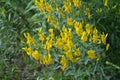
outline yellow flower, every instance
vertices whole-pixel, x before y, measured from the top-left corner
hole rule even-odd
[[[80,56],[81,54],[81,53],[79,49],[79,48],[74,47],[75,49],[74,48],[73,52],[75,56]]]
[[[53,33],[53,29],[52,28],[48,30],[50,33]]]
[[[28,45],[33,44],[34,44],[35,41],[34,38],[31,37],[29,33],[24,33],[24,37],[27,39],[27,43]]]
[[[93,25],[89,24],[86,24],[86,31],[89,36],[92,30]]]
[[[58,21],[53,21],[52,23],[54,27],[54,28],[58,28],[59,27],[59,23],[61,23],[57,20]]]
[[[105,36],[104,31],[101,35],[101,39],[104,45],[105,43],[106,45],[106,39],[108,35],[108,32]]]
[[[61,63],[62,65],[61,69],[64,71],[66,67],[67,69],[68,65],[68,62],[64,55],[63,54],[60,61],[60,65]]]
[[[32,54],[32,56],[35,60],[39,60],[39,53],[36,49]]]
[[[100,36],[98,34],[94,34],[92,39],[92,43],[93,41],[94,43],[97,42],[100,44]]]
[[[95,50],[88,50],[87,53],[89,58],[91,59],[95,59],[96,58],[95,54]]]
[[[84,42],[86,42],[88,39],[87,33],[85,31],[82,33],[81,40]]]
[[[29,55],[32,55],[33,51],[31,48],[23,47],[25,48],[21,48]]]
[[[48,50],[49,53],[51,49],[53,44],[53,40],[51,39],[49,39],[49,36],[45,44],[44,45],[44,49]]]
[[[104,4],[104,6],[108,6],[108,0],[103,0]]]
[[[35,4],[38,8],[39,9],[43,11],[44,13],[46,9],[45,1],[44,0],[40,0],[40,2],[37,0],[35,0]]]
[[[39,35],[39,40],[41,40],[43,42],[44,41],[46,37],[44,33],[37,34]]]
[[[51,13],[54,11],[51,5],[50,4],[46,4],[46,10]]]
[[[61,38],[57,38],[56,43],[56,47],[59,47],[57,48],[62,49],[64,44],[65,43],[63,43]]]
[[[94,42],[96,42],[100,44],[101,43],[100,36],[99,34],[98,36],[98,31],[95,27],[93,30],[92,42],[96,43]]]
[[[54,16],[50,15],[47,15],[46,17],[48,22],[52,23],[53,21]]]
[[[85,14],[88,18],[89,19],[90,19],[92,15],[91,16],[90,9],[88,8],[85,9]]]
[[[48,64],[51,64],[53,61],[52,57],[49,53],[48,55]]]
[[[66,16],[64,12],[62,10],[60,13],[63,19],[64,18],[66,17]]]
[[[73,0],[74,6],[79,7],[83,6],[82,5],[82,0]]]
[[[43,63],[47,65],[49,65],[53,62],[52,55],[51,57],[50,53],[49,53],[43,57]]]
[[[50,33],[49,37],[51,37],[51,39],[54,39],[54,34],[53,29],[50,29],[48,30]]]
[[[73,12],[72,11],[72,7],[70,2],[65,2],[64,7],[66,12],[67,11],[69,13]]]
[[[102,12],[102,8],[100,8],[95,11],[98,13]]]
[[[67,24],[71,26],[73,25],[73,21],[72,18],[68,18],[67,20]]]
[[[74,21],[74,27],[78,36],[82,36],[83,32],[84,32],[83,27],[83,23],[81,22]]]
[[[110,46],[109,42],[106,46],[106,50],[107,52]]]

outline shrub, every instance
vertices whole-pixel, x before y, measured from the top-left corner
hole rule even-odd
[[[96,79],[108,79],[108,77],[104,73],[102,60],[105,56],[105,52],[109,49],[110,45],[107,41],[106,43],[107,36],[110,34],[99,31],[96,27],[98,19],[97,20],[93,19],[97,16],[100,18],[106,13],[110,10],[112,10],[112,7],[111,9],[107,6],[109,6],[109,2],[108,0],[100,1],[94,1],[76,0],[66,0],[62,2],[58,0],[35,0],[35,4],[37,8],[38,8],[40,12],[31,18],[35,21],[38,16],[39,18],[40,28],[36,28],[34,34],[32,35],[27,32],[23,34],[26,39],[27,40],[22,42],[24,45],[23,49],[26,53],[40,64],[43,66],[49,67],[50,65],[50,70],[55,71],[59,68],[63,74],[63,75],[67,77],[64,79],[89,79],[87,80]],[[113,9],[116,8],[114,5]],[[99,4],[99,5],[96,4],[100,3]],[[97,5],[96,7],[94,6]]]

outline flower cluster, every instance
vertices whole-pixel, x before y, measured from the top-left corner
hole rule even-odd
[[[41,1],[35,0],[35,4],[37,7],[42,13],[46,19],[48,24],[49,24],[48,29],[46,29],[46,33],[44,30],[43,32],[44,27],[42,27],[39,29],[37,29],[38,33],[37,36],[39,37],[35,38],[29,35],[29,33],[25,33],[24,35],[26,39],[26,41],[27,47],[24,47],[23,49],[28,55],[33,57],[35,60],[40,62],[40,64],[51,65],[49,64],[53,64],[56,62],[56,58],[58,60],[57,62],[61,65],[61,69],[64,71],[67,67],[68,68],[70,63],[74,64],[80,61],[85,61],[86,58],[90,60],[91,61],[96,61],[98,62],[103,55],[106,49],[106,52],[109,48],[110,44],[108,43],[106,43],[106,41],[108,34],[105,34],[103,31],[102,33],[98,31],[94,24],[87,22],[88,21],[83,18],[79,16],[81,15],[87,17],[88,20],[90,20],[92,16],[92,14],[89,8],[88,7],[84,7],[84,2],[81,0],[65,0],[62,2],[61,2],[58,0],[48,0],[50,1],[44,0],[39,0]],[[108,0],[104,0],[104,6],[107,6],[108,4]],[[100,12],[102,11],[101,7],[100,9],[96,9],[96,12]],[[101,47],[101,45],[103,46],[107,46],[105,48]],[[85,11],[81,12],[82,9],[85,9]]]

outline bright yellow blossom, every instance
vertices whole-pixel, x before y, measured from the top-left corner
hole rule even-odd
[[[33,51],[31,48],[23,47],[25,48],[22,48],[29,56],[32,55]]]
[[[73,21],[72,18],[67,18],[67,24],[71,26],[73,25]]]
[[[90,35],[92,31],[93,25],[89,24],[86,24],[86,31],[88,35]]]
[[[32,44],[36,43],[35,42],[34,38],[31,37],[29,33],[24,33],[24,37],[27,39],[27,43],[28,45]]]
[[[52,13],[54,10],[51,5],[47,3],[46,6],[46,11],[49,11],[47,12]]]
[[[96,58],[95,54],[95,50],[88,50],[87,53],[89,58],[91,59],[95,59]]]
[[[44,55],[43,60],[43,64],[50,65],[53,61],[52,57],[49,52],[47,55]]]
[[[43,42],[44,41],[46,37],[44,33],[37,34],[39,35],[39,40],[41,40]]]
[[[103,44],[106,44],[106,39],[108,35],[108,32],[105,36],[104,31],[101,35],[101,39]]]
[[[64,5],[65,11],[67,11],[69,13],[73,12],[72,11],[72,7],[70,2],[65,2]]]
[[[79,7],[83,6],[82,5],[82,0],[73,0],[74,6]]]
[[[33,50],[32,56],[35,60],[39,60],[39,56],[40,58],[39,53],[36,49],[34,52]]]
[[[110,46],[110,44],[108,42],[106,46],[106,50],[107,52]]]
[[[68,66],[68,60],[66,59],[64,55],[62,55],[60,62],[60,63],[62,66],[61,68],[64,72],[65,68],[69,67]]]
[[[86,42],[88,39],[87,33],[84,31],[81,37],[81,40],[84,42]]]
[[[89,19],[90,19],[92,15],[91,16],[90,9],[88,8],[85,9],[85,14],[88,18]]]
[[[37,0],[35,0],[35,4],[38,8],[39,9],[43,11],[44,13],[46,9],[45,1],[44,0],[40,0],[40,2]]]

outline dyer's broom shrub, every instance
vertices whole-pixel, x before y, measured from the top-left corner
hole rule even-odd
[[[34,35],[32,35],[28,32],[24,33],[24,38],[25,36],[26,40],[21,42],[26,46],[22,48],[26,53],[41,65],[50,67],[53,71],[60,69],[60,70],[63,74],[63,75],[68,77],[68,79],[81,79],[92,80],[101,79],[99,80],[105,79],[109,79],[105,75],[103,68],[103,63],[101,63],[105,56],[105,52],[109,50],[110,44],[106,42],[107,36],[109,35],[108,33],[100,32],[96,27],[97,20],[95,22],[93,18],[97,15],[102,16],[109,11],[116,8],[116,4],[110,8],[107,6],[113,3],[110,3],[110,0],[97,1],[73,0],[62,0],[64,1],[58,0],[35,0],[35,4],[36,6],[39,10],[40,19],[40,28],[36,28],[35,31],[36,31]]]

